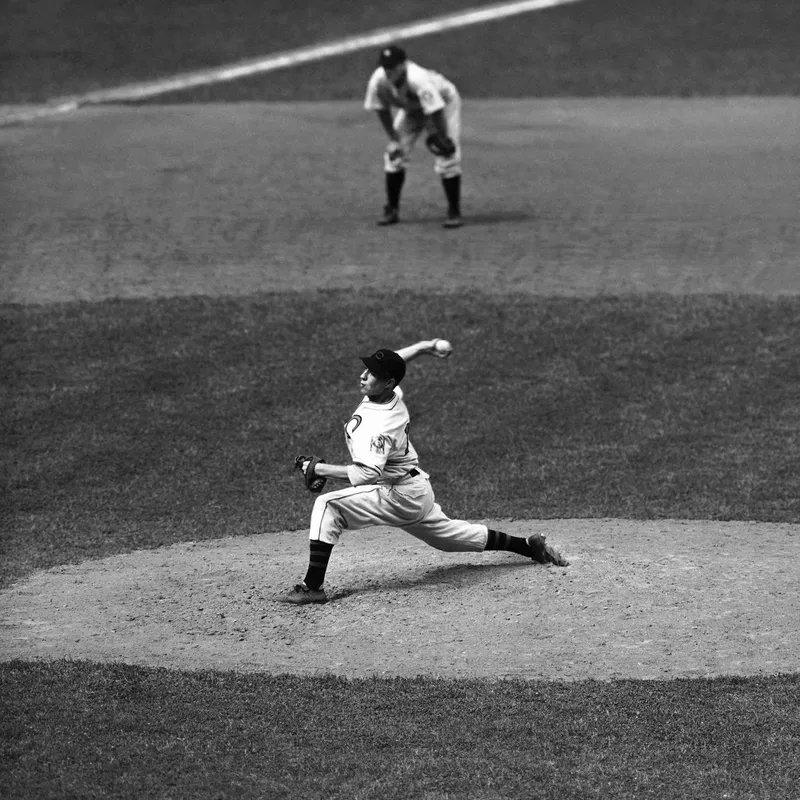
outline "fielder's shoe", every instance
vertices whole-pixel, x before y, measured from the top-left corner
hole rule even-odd
[[[459,213],[453,211],[449,211],[446,219],[443,223],[443,228],[458,228],[462,226],[462,222],[461,217]]]
[[[533,550],[534,554],[532,558],[535,562],[544,564],[551,563],[557,566],[567,567],[569,563],[554,547],[546,543],[544,535],[538,534],[533,534],[526,539],[529,546]]]
[[[387,226],[397,224],[399,221],[399,212],[398,208],[388,205],[384,206],[384,214],[382,218],[378,220],[377,224],[380,226]]]
[[[328,600],[326,593],[322,588],[316,590],[308,588],[304,582],[295,586],[288,594],[285,598],[286,602],[299,605],[307,604],[324,603]]]

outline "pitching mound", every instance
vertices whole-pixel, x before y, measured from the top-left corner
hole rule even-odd
[[[543,531],[573,562],[569,568],[540,567],[511,554],[445,554],[431,549],[399,531],[379,528],[347,535],[333,553],[327,587],[332,600],[326,605],[297,608],[281,602],[279,596],[304,574],[308,541],[302,531],[178,545],[61,567],[36,574],[0,594],[2,613],[1,651],[4,659],[72,658],[178,668],[302,673],[327,672],[348,675],[545,678],[558,680],[761,674],[797,671],[800,666],[799,525],[666,521],[546,520],[497,523],[510,532]]]

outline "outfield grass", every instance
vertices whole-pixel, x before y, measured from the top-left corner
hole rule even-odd
[[[428,798],[480,800],[686,798],[792,798],[800,778],[799,736],[800,676],[661,682],[620,681],[579,683],[443,681],[425,679],[355,680],[201,672],[188,674],[118,665],[102,667],[80,662],[57,662],[47,665],[12,662],[0,666],[2,759],[0,789],[4,797],[159,798],[259,798],[326,797],[339,800]]]

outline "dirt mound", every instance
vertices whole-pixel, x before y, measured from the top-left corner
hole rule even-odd
[[[327,605],[298,608],[280,602],[280,595],[304,574],[308,542],[303,531],[183,544],[60,567],[36,574],[0,594],[0,651],[4,659],[71,658],[180,668],[301,673],[327,672],[355,677],[370,675],[542,678],[560,680],[763,674],[797,671],[800,666],[799,526],[729,522],[586,520],[497,521],[508,532],[541,531],[572,560],[570,568],[540,567],[509,553],[451,554],[437,552],[399,531],[382,528],[347,534],[333,553],[327,586],[332,599]]]

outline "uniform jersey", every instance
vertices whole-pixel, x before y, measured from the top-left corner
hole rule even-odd
[[[368,469],[377,469],[380,473],[379,482],[393,483],[406,476],[410,470],[418,465],[418,456],[409,438],[409,413],[401,397],[394,396],[389,402],[381,404],[373,402],[366,397],[362,401],[344,427],[346,441],[353,463]]]
[[[393,107],[405,109],[408,113],[429,115],[443,108],[459,96],[454,84],[437,72],[423,67],[408,60],[405,78],[400,87],[395,87],[387,77],[383,67],[378,67],[373,73],[368,83],[364,106],[366,110],[389,110]]]

